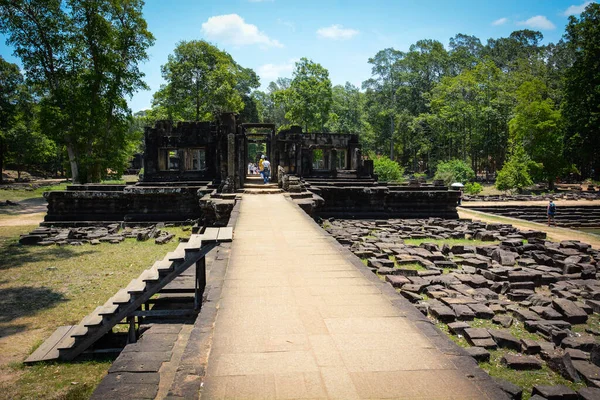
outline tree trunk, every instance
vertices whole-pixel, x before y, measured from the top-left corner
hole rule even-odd
[[[555,188],[555,184],[554,182],[555,178],[549,178],[548,181],[548,189],[550,190],[554,190]]]
[[[69,162],[71,167],[72,181],[74,183],[80,183],[80,180],[78,166],[78,161],[74,150],[72,146],[72,145],[69,144],[66,146],[69,158]]]

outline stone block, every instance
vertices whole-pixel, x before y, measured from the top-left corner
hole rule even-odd
[[[521,352],[528,355],[534,355],[540,353],[541,349],[541,347],[539,343],[534,340],[530,339],[521,339]]]
[[[537,358],[530,356],[507,354],[502,357],[501,362],[504,365],[508,368],[519,370],[525,370],[540,369],[542,368],[542,364]]]
[[[488,329],[489,334],[490,334],[498,346],[498,347],[511,349],[517,351],[517,352],[521,350],[521,342],[508,331],[492,329]]]
[[[575,324],[585,323],[587,321],[588,315],[584,310],[579,307],[573,302],[569,300],[565,299],[554,299],[552,304],[554,308],[564,316],[564,319],[570,323]]]
[[[490,353],[485,348],[481,347],[469,347],[465,349],[465,351],[478,362],[486,362],[490,360]]]
[[[576,392],[564,385],[535,385],[532,389],[532,395],[539,395],[548,400],[578,400],[578,396]]]

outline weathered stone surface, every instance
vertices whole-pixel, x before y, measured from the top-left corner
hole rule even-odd
[[[464,330],[471,327],[468,323],[461,321],[456,321],[458,322],[454,322],[448,323],[448,327],[450,332],[456,335],[465,335]]]
[[[577,349],[588,352],[592,351],[592,350],[596,344],[596,339],[592,336],[582,336],[580,337],[568,337],[562,340],[561,347],[566,348],[570,348]]]
[[[539,353],[541,351],[541,347],[539,343],[534,340],[530,339],[521,339],[521,349],[522,353],[530,355],[534,355]]]
[[[569,354],[564,354],[561,352],[556,350],[544,351],[544,349],[541,353],[542,358],[546,361],[546,363],[550,369],[560,374],[564,378],[576,382],[580,381],[580,377],[575,368]]]
[[[522,356],[510,354],[506,354],[501,358],[501,363],[509,368],[519,370],[542,369],[542,363],[537,359],[533,357],[529,356]]]
[[[582,388],[577,392],[579,396],[580,400],[596,400],[600,399],[600,388],[587,387],[583,387],[585,388]]]
[[[478,362],[486,362],[490,360],[490,354],[485,348],[479,347],[469,347],[465,349],[465,351]]]
[[[564,299],[553,299],[553,307],[565,317],[565,320],[573,324],[586,323],[588,316],[586,312],[571,301]]]
[[[497,249],[491,255],[492,259],[500,263],[501,265],[506,266],[514,266],[516,262],[516,254],[512,252],[506,251],[501,249]]]
[[[467,305],[475,312],[475,316],[478,318],[485,319],[490,319],[494,317],[495,315],[493,311],[488,307],[484,304],[480,303],[476,303],[472,304]]]
[[[572,360],[573,365],[581,377],[584,379],[588,386],[600,388],[600,367],[586,361],[576,360]]]
[[[498,378],[494,378],[494,380],[498,385],[502,391],[503,391],[508,395],[511,400],[522,400],[522,395],[523,389],[520,387],[512,383],[502,379]]]
[[[502,325],[504,328],[508,328],[512,326],[513,320],[513,318],[509,316],[505,315],[496,315],[492,320],[494,323]]]
[[[474,319],[475,317],[475,313],[466,305],[457,304],[452,306],[452,308],[456,316],[456,319],[460,321],[469,321]]]
[[[576,392],[566,386],[562,385],[535,385],[532,389],[532,395],[539,395],[548,400],[577,400],[578,396]]]
[[[437,319],[442,322],[452,322],[456,319],[456,315],[450,307],[442,305],[436,305],[438,306],[431,307],[430,310],[431,315]]]
[[[511,334],[508,331],[492,329],[488,329],[488,331],[492,337],[499,347],[511,349],[517,351],[517,352],[521,350],[521,342]]]
[[[398,275],[387,275],[385,278],[386,281],[392,284],[392,286],[396,288],[400,288],[404,285],[409,284],[410,282],[406,277]]]

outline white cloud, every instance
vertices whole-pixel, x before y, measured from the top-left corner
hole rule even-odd
[[[321,37],[336,40],[344,40],[349,39],[353,37],[359,33],[360,31],[348,28],[343,28],[343,25],[335,24],[329,27],[319,28],[317,31],[317,35]]]
[[[518,25],[523,25],[531,28],[538,29],[544,29],[548,30],[555,29],[555,25],[544,16],[540,15],[529,18],[525,21],[518,22]]]
[[[508,22],[508,18],[501,18],[499,19],[498,19],[493,22],[492,23],[493,26],[499,26],[504,24]]]
[[[577,15],[583,12],[586,7],[594,1],[587,1],[579,5],[572,5],[567,8],[564,12],[563,15],[568,16],[573,15]]]
[[[202,24],[202,31],[208,39],[238,46],[252,45],[257,44],[266,47],[284,47],[279,41],[270,38],[264,33],[260,31],[256,25],[246,23],[243,18],[236,14],[223,15],[210,17],[207,21]]]
[[[295,66],[295,63],[299,60],[295,59],[291,59],[285,63],[277,64],[270,64],[272,63],[262,65],[257,68],[257,72],[263,82],[270,82],[275,80],[279,77],[291,76]]]

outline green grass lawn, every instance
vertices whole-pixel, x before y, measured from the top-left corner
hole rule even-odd
[[[21,189],[0,189],[0,202],[3,202],[7,200],[14,201],[20,201],[33,198],[42,198],[45,191],[52,191],[65,190],[68,183],[62,183],[58,185],[45,186],[37,188],[29,187],[24,187]]]
[[[116,245],[105,243],[96,246],[88,245],[78,246],[48,247],[22,246],[17,243],[18,235],[32,230],[36,226],[19,226],[15,227],[0,227],[0,272],[0,349],[0,398],[13,399],[29,398],[34,399],[74,399],[87,398],[112,364],[110,360],[102,360],[70,363],[66,362],[25,366],[21,362],[59,326],[76,324],[86,315],[100,305],[144,270],[177,246],[176,240],[164,246],[155,245],[153,241],[139,242],[132,238]],[[189,236],[189,232],[185,232],[180,228],[166,228],[179,236]]]

